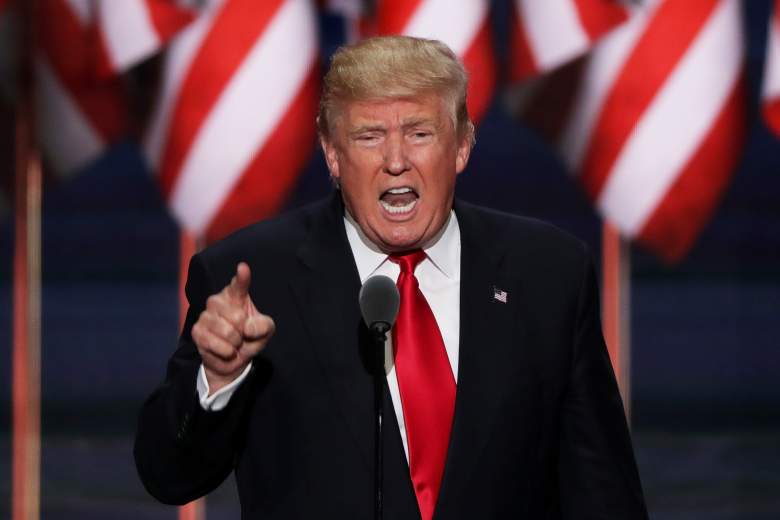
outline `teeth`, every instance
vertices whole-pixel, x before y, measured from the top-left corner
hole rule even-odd
[[[389,193],[394,194],[401,194],[408,193],[412,191],[412,189],[408,187],[403,187],[399,188],[393,188],[388,190]]]
[[[392,214],[401,214],[406,213],[412,210],[417,203],[417,199],[416,199],[403,206],[393,206],[383,201],[379,201],[385,210]]]

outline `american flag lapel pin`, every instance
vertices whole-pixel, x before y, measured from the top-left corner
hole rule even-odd
[[[508,300],[508,295],[507,291],[493,285],[492,291],[493,295],[493,303],[498,302],[506,304]]]

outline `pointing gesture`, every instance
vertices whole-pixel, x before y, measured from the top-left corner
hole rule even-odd
[[[247,263],[242,262],[237,265],[236,274],[231,280],[230,284],[226,287],[228,295],[236,299],[240,299],[248,297],[248,291],[251,280],[251,273]]]
[[[228,384],[240,375],[252,359],[256,355],[264,348],[274,333],[275,325],[270,317],[259,312],[249,296],[249,288],[251,280],[251,272],[247,263],[241,262],[237,266],[235,275],[222,291],[209,297],[205,309],[200,315],[193,327],[191,334],[202,360],[211,394]]]

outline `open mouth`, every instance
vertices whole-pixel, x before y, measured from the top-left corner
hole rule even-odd
[[[419,197],[415,190],[408,186],[406,187],[400,187],[387,190],[381,195],[379,201],[383,208],[389,213],[393,215],[402,215],[411,212],[417,204]]]

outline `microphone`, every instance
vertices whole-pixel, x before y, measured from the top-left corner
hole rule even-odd
[[[395,282],[389,277],[382,275],[376,275],[367,279],[359,293],[359,303],[363,319],[370,330],[382,335],[392,328],[398,313],[400,302],[400,296]]]
[[[374,454],[374,520],[383,520],[383,448],[384,396],[385,374],[384,370],[386,333],[390,330],[395,321],[399,310],[400,300],[400,295],[394,280],[381,274],[367,278],[359,293],[359,303],[363,319],[373,335],[374,351],[374,417],[375,431]]]

